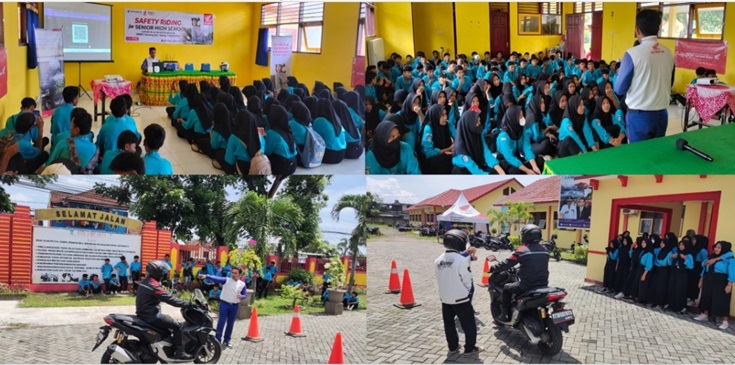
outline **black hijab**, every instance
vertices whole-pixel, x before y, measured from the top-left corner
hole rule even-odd
[[[660,250],[657,257],[660,261],[668,257],[677,244],[678,240],[676,236],[673,232],[669,232],[665,234],[663,242],[665,243],[665,247]]]
[[[334,96],[330,90],[328,89],[323,89],[317,94],[320,100],[321,99],[325,99],[331,102],[335,100]]]
[[[287,76],[287,86],[295,88],[298,84],[298,81],[296,77],[292,76]]]
[[[273,105],[270,109],[268,116],[269,123],[272,130],[278,133],[286,142],[291,152],[294,151],[295,138],[289,125],[289,118],[286,109],[280,105]]]
[[[297,96],[302,100],[307,96],[305,91],[302,89],[298,88],[294,88],[293,94]]]
[[[565,78],[564,82],[563,83],[563,91],[567,96],[568,98],[572,96],[574,96],[573,95],[569,93],[569,88],[568,90],[569,85],[574,83],[573,79],[571,78]],[[578,90],[575,89],[575,95],[578,94]]]
[[[314,96],[309,96],[304,99],[303,102],[308,108],[312,116],[316,116],[317,112],[317,110],[318,98]]]
[[[229,94],[233,97],[233,103],[234,107],[238,110],[246,108],[243,95],[240,90],[240,89],[235,86],[231,86],[229,90]]]
[[[365,97],[365,86],[363,85],[357,85],[354,87],[354,91],[358,93],[364,100]]]
[[[502,94],[503,89],[503,85],[502,81],[498,75],[496,74],[492,74],[489,81],[490,87],[490,95],[494,101],[498,97]],[[496,77],[499,81],[499,85],[495,86],[493,82]]]
[[[251,158],[255,156],[261,149],[260,137],[258,131],[258,126],[257,122],[258,116],[254,115],[246,110],[240,110],[236,116],[236,128],[232,133],[244,143]]]
[[[708,245],[709,241],[708,237],[707,237],[703,235],[695,235],[696,244],[693,245],[694,247],[695,252],[693,254],[696,256],[703,249],[709,249]]]
[[[209,98],[214,102],[216,102],[217,98],[221,93],[221,91],[218,87],[214,86],[213,85],[210,89],[210,93]]]
[[[445,109],[442,105],[435,104],[430,107],[427,112],[426,121],[422,130],[422,136],[425,126],[430,125],[432,129],[432,141],[435,148],[444,149],[452,145],[451,135],[448,123],[442,126],[440,122],[441,116]]]
[[[226,141],[231,134],[231,124],[232,124],[230,112],[228,108],[224,103],[219,102],[214,105],[214,121],[213,130],[222,136]]]
[[[187,86],[183,95],[183,97],[187,99],[187,102],[190,108],[193,108],[193,106],[196,102],[195,99],[198,94],[199,96],[199,93],[196,84],[190,83],[192,84],[187,84]]]
[[[615,111],[614,106],[612,102],[607,96],[603,96],[598,99],[596,103],[596,107],[592,119],[596,119],[600,121],[603,127],[608,127],[613,125],[612,117]],[[605,113],[602,109],[602,105],[604,100],[608,100],[610,107],[609,113]]]
[[[230,79],[226,76],[223,75],[219,77],[219,85],[222,90],[229,90],[229,88],[231,85]]]
[[[400,90],[396,90],[394,93],[394,98],[392,107],[390,111],[390,113],[396,113],[401,110],[402,106],[408,95],[408,94],[405,90],[401,89]]]
[[[392,130],[398,128],[396,124],[387,118],[378,124],[375,130],[375,134],[370,147],[379,165],[387,169],[390,169],[397,165],[400,161],[400,137],[389,143],[387,141]]]
[[[343,100],[346,104],[362,118],[365,119],[365,114],[364,103],[359,93],[355,91],[351,91],[344,95]]]
[[[286,89],[281,89],[277,95],[276,98],[279,102],[284,103],[290,94],[290,92]]]
[[[431,97],[431,105],[438,104],[438,100],[440,95],[443,93],[445,94],[445,100],[446,100],[446,92],[442,90],[438,89],[434,89],[432,92]],[[445,101],[445,106],[444,104],[445,107],[448,103]]]
[[[190,108],[195,111],[199,119],[202,126],[205,130],[209,130],[212,127],[214,116],[213,110],[209,106],[205,98],[202,94],[197,94],[194,98],[194,103],[190,104]]]
[[[257,96],[252,96],[248,98],[247,109],[250,113],[252,113],[258,117],[259,118],[262,116],[263,112],[264,104],[262,100]]]
[[[514,105],[507,109],[503,117],[501,125],[502,129],[508,133],[509,137],[513,140],[519,140],[523,135],[524,130],[524,126],[521,126],[519,119],[522,112],[521,106]]]
[[[580,138],[586,143],[583,131],[585,120],[585,116],[583,113],[582,115],[578,114],[577,109],[582,100],[580,96],[574,94],[569,100],[563,117],[570,119],[574,130]]]
[[[256,88],[257,92],[257,96],[262,100],[264,100],[267,93],[267,89],[265,85],[262,81],[258,80],[253,81],[253,86]]]
[[[366,102],[371,103],[372,107],[370,112],[366,111],[365,118],[365,127],[366,131],[375,131],[379,123],[381,122],[380,117],[380,110],[371,96],[366,97]]]
[[[275,94],[275,91],[273,83],[270,78],[263,78],[262,81],[268,91]]]
[[[402,107],[401,112],[401,116],[403,117],[405,125],[409,126],[410,125],[414,125],[418,120],[418,114],[413,111],[413,103],[419,96],[411,92],[404,101]]]
[[[304,93],[306,97],[310,96],[309,89],[305,84],[301,83],[299,83],[297,87],[299,89],[303,90]]]
[[[721,248],[720,254],[715,254],[713,249],[713,251],[709,256],[710,259],[720,257],[725,254],[732,251],[732,245],[730,242],[726,241],[719,241],[715,244],[720,244]]]
[[[620,252],[619,253],[619,257],[621,262],[626,262],[627,264],[630,260],[629,252],[631,248],[632,244],[632,238],[628,237],[623,237],[623,242],[619,247]]]
[[[581,92],[580,95],[585,105],[586,111],[586,112],[591,114],[595,111],[596,103],[595,105],[595,100],[594,98],[590,98],[591,93],[591,89],[587,87],[584,87]]]
[[[343,97],[346,93],[347,95],[348,90],[341,86],[337,87],[335,87],[335,92],[337,95],[337,99],[342,100]]]
[[[291,109],[294,102],[300,102],[301,100],[299,97],[294,94],[290,94],[283,103],[283,104],[289,112],[293,112],[292,111]]]
[[[551,105],[547,107],[549,111],[548,113],[552,122],[559,128],[562,120],[563,120],[565,109],[562,109],[559,104],[560,104],[561,98],[567,95],[561,90],[559,90],[554,93]]]
[[[314,86],[312,94],[314,95],[318,95],[322,90],[328,89],[326,85],[320,81],[315,81],[315,86]]]
[[[520,73],[519,74],[516,78],[514,84],[520,93],[524,93],[523,92],[525,88],[525,85],[522,85],[522,79],[526,76]]]
[[[455,145],[454,149],[455,155],[464,155],[468,156],[482,169],[488,168],[485,159],[482,132],[483,128],[481,124],[478,128],[476,123],[480,116],[476,111],[466,111],[461,117],[457,126],[457,131]]]
[[[527,106],[525,116],[526,122],[526,126],[530,126],[535,123],[539,124],[542,131],[545,127],[543,124],[543,113],[541,110],[541,101],[543,100],[543,96],[541,94],[537,94],[532,97]],[[548,108],[548,105],[544,105]]]
[[[270,114],[270,111],[273,106],[281,105],[281,104],[277,99],[273,98],[270,98],[266,99],[264,107],[264,114],[266,115]]]
[[[333,105],[329,100],[325,99],[320,99],[317,104],[317,114],[313,117],[317,118],[321,117],[326,119],[332,124],[335,134],[338,138],[342,131],[341,121],[334,109]]]
[[[356,124],[352,117],[347,105],[344,101],[340,100],[336,100],[332,102],[332,105],[337,116],[338,116],[342,126],[349,135],[354,139],[358,139],[360,135]]]
[[[694,254],[693,253],[693,249],[691,241],[688,239],[685,240],[683,236],[681,243],[683,243],[685,247],[684,251],[680,251],[679,254],[690,255]],[[674,265],[678,267],[680,267],[684,265],[685,261],[678,255],[677,255],[675,260],[674,261]]]
[[[303,126],[309,127],[311,123],[312,119],[311,117],[311,113],[309,109],[303,102],[299,101],[293,101],[291,104],[291,112],[294,120],[300,124],[305,125]]]
[[[252,96],[253,96],[257,95],[257,91],[255,87],[251,85],[247,85],[249,86],[245,86],[242,91],[245,96],[245,98],[249,98]]]

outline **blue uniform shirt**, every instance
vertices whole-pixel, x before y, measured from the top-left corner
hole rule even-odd
[[[489,173],[481,169],[471,157],[466,155],[457,154],[452,158],[452,162],[454,166],[461,168],[465,168],[473,174],[482,175],[488,175]],[[493,168],[498,165],[498,160],[492,155],[483,137],[482,141],[484,149],[484,153],[485,161],[488,167]]]
[[[346,138],[346,133],[343,127],[339,136],[335,136],[333,124],[323,117],[318,117],[312,121],[312,126],[315,132],[321,136],[325,140],[326,149],[337,151],[345,150],[347,145]]]
[[[300,123],[292,119],[289,121],[289,125],[292,131],[295,140],[297,145],[304,145],[306,140],[307,127]]]
[[[129,130],[139,136],[139,134],[133,122],[132,125],[125,115],[124,117],[108,119],[100,129],[97,139],[97,145],[100,149],[100,152],[103,156],[106,151],[116,150],[119,135],[124,131]]]
[[[592,131],[586,118],[583,127],[583,133],[587,143],[586,147],[583,143],[581,139],[574,129],[572,123],[567,117],[562,120],[561,126],[559,130],[559,140],[562,141],[567,138],[572,138],[577,144],[583,152],[587,152],[595,143]]]
[[[245,146],[241,140],[233,134],[229,137],[226,150],[225,159],[226,162],[231,165],[234,165],[236,161],[250,162],[250,161],[253,156],[250,156]],[[264,151],[265,141],[263,137],[259,135],[261,148],[260,151],[262,152]]]
[[[118,274],[117,272],[118,277],[127,277],[128,275],[129,264],[121,261],[115,265],[115,269],[118,270]]]
[[[145,170],[146,175],[173,175],[173,172],[171,164],[168,160],[160,156],[157,150],[155,151],[150,151],[144,156]]]
[[[511,139],[507,132],[504,130],[497,136],[497,142],[498,154],[502,155],[510,165],[516,168],[519,168],[525,163],[519,159],[522,154],[526,161],[534,160],[536,156],[533,151],[530,141],[530,136],[524,132],[519,140],[515,140]]]
[[[210,144],[211,148],[214,150],[226,149],[228,141],[219,133],[216,131],[212,131],[211,133]]]
[[[74,104],[66,103],[65,104],[55,109],[51,121],[51,130],[52,136],[62,132],[70,131],[71,127],[71,113],[74,108]]]
[[[294,148],[292,152],[290,148],[283,137],[280,134],[273,130],[269,130],[266,132],[264,153],[267,155],[275,154],[284,158],[289,159],[294,158],[297,154],[297,150],[294,145]]]
[[[130,271],[133,272],[140,272],[142,268],[142,266],[141,262],[138,262],[134,261],[130,263]]]
[[[81,168],[86,168],[91,163],[97,152],[97,146],[89,141],[86,136],[77,136],[73,138],[73,142],[76,148]],[[70,158],[70,152],[68,140],[64,141],[60,141],[53,149],[48,161],[47,165],[50,164],[59,158]]]
[[[195,110],[191,109],[186,120],[182,123],[182,127],[187,130],[194,130],[194,132],[201,134],[208,134],[211,128],[210,129],[206,129],[203,127],[198,115]]]
[[[102,275],[103,279],[110,279],[113,270],[113,266],[110,264],[103,264],[101,268]]]
[[[395,166],[389,169],[384,167],[379,164],[372,150],[368,150],[365,161],[367,173],[375,175],[417,175],[421,174],[416,157],[414,155],[414,148],[411,146],[404,142],[400,142],[400,160]]]
[[[118,149],[113,151],[108,151],[104,156],[100,164],[99,173],[103,175],[109,175],[114,174],[114,171],[110,169],[110,165],[112,161],[116,157],[123,151]]]

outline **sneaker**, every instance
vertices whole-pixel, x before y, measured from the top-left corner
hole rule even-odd
[[[459,353],[460,347],[455,348],[457,349],[451,350],[450,348],[449,352],[449,355],[451,355]]]
[[[466,355],[475,354],[483,351],[484,349],[481,347],[476,346],[474,349],[470,350],[467,350],[463,353]]]
[[[227,342],[223,344],[223,347],[228,348],[232,348],[234,347],[231,343]]]
[[[212,160],[212,163],[213,167],[219,170],[223,170],[222,166],[221,165],[218,161],[214,160]]]
[[[723,321],[721,325],[718,328],[722,330],[726,330],[729,326],[729,325],[728,321]]]
[[[614,298],[616,299],[620,299],[624,297],[624,293],[622,292],[618,293],[617,296],[616,294]]]
[[[708,320],[708,315],[703,313],[693,318],[694,320],[699,321],[704,321]]]

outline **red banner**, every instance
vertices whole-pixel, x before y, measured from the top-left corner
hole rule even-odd
[[[722,41],[718,42],[683,40],[676,41],[675,60],[675,65],[682,68],[695,69],[699,67],[703,67],[707,69],[713,69],[720,75],[724,76],[726,72],[727,43]]]
[[[0,50],[0,98],[4,97],[7,93],[7,50],[3,46]]]
[[[351,87],[353,88],[358,85],[365,85],[365,74],[366,68],[365,64],[366,62],[364,56],[357,56],[353,58],[352,73]]]

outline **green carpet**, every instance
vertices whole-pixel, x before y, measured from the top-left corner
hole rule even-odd
[[[547,161],[544,174],[571,175],[639,174],[735,174],[735,148],[732,147],[735,140],[735,123],[721,126],[711,127],[679,134],[574,156]],[[713,158],[715,162],[708,162],[687,151],[681,151],[676,148],[676,141],[679,137],[686,139],[690,145],[708,154]]]

